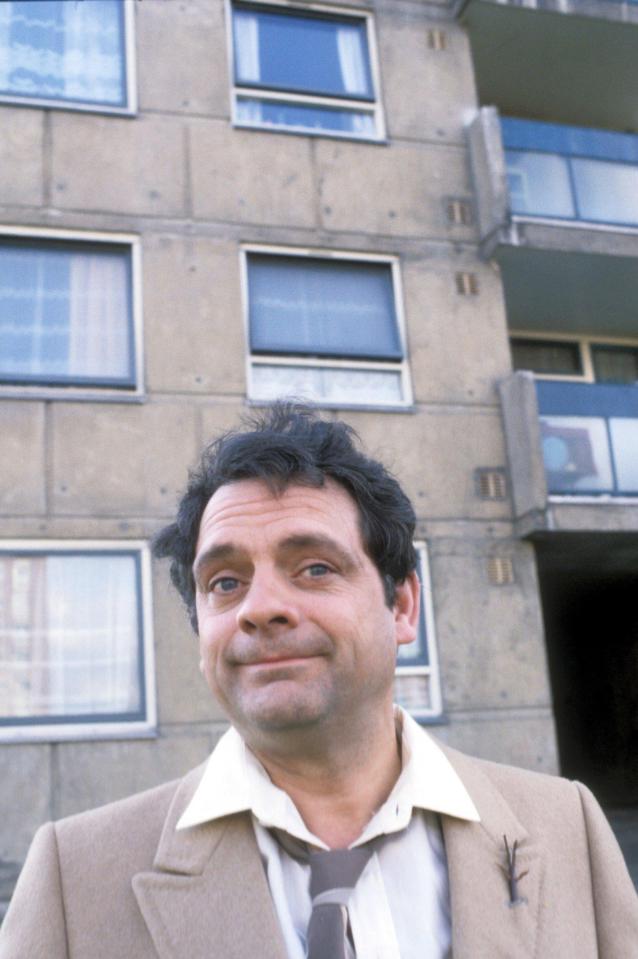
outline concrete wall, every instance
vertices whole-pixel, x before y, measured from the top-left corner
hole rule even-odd
[[[359,4],[375,11],[388,142],[375,144],[231,128],[223,0],[135,3],[140,109],[136,118],[0,105],[0,221],[5,224],[129,232],[141,237],[146,398],[143,404],[0,398],[0,508],[6,537],[148,537],[172,515],[179,490],[204,441],[235,422],[245,407],[245,342],[240,299],[239,244],[257,242],[394,254],[400,262],[415,405],[409,412],[344,411],[372,451],[389,462],[416,503],[420,534],[429,544],[445,714],[444,739],[485,756],[555,771],[556,758],[532,548],[513,539],[511,502],[482,500],[476,494],[475,469],[507,466],[496,384],[511,372],[499,275],[477,256],[477,226],[448,222],[446,198],[473,200],[463,125],[477,107],[467,35],[446,13],[445,3],[408,2]],[[4,796],[10,798],[0,831],[5,896],[35,828],[43,821],[114,799],[182,773],[205,758],[224,723],[198,674],[195,642],[161,565],[154,568],[154,625],[159,726],[157,740],[11,745],[0,748]],[[487,561],[502,553],[513,560],[514,582],[504,586],[489,585]],[[478,293],[460,295],[457,273],[475,273]],[[432,49],[427,35],[432,26],[446,31],[445,49]]]

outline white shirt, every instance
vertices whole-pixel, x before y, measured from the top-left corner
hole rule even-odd
[[[445,959],[450,955],[451,929],[447,866],[438,813],[478,822],[480,817],[466,789],[441,749],[408,714],[398,709],[398,718],[402,725],[402,772],[387,800],[374,815],[353,847],[383,834],[391,836],[380,845],[367,864],[349,901],[348,912],[357,959]],[[319,848],[329,848],[308,830],[290,797],[272,783],[268,774],[232,727],[221,739],[212,754],[198,788],[176,826],[178,830],[242,811],[250,811],[289,959],[305,959],[305,936],[310,916],[309,866],[291,858],[267,830],[275,827]]]

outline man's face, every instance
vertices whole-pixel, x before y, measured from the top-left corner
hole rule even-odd
[[[211,498],[202,517],[194,565],[202,672],[232,721],[250,741],[250,733],[284,730],[356,717],[365,719],[365,713],[390,703],[397,645],[414,640],[418,609],[418,584],[414,576],[399,586],[394,610],[386,606],[380,574],[363,548],[356,504],[340,485],[330,480],[321,488],[292,485],[277,496],[260,480],[244,480],[222,486]]]

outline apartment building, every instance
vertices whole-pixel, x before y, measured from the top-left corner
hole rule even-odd
[[[638,3],[615,0],[329,0],[101,0],[89,3],[16,1],[0,4],[0,770],[3,786],[0,831],[0,898],[6,902],[37,825],[115,799],[181,774],[205,759],[226,724],[198,673],[197,646],[163,564],[150,560],[149,540],[172,516],[187,473],[206,441],[280,395],[302,396],[353,424],[368,448],[394,469],[416,505],[424,607],[418,643],[397,661],[396,697],[443,740],[481,756],[584,779],[613,808],[638,803],[638,640],[634,596],[638,560],[638,272],[638,74]]]

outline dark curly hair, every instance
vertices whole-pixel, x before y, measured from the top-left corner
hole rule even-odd
[[[244,479],[261,479],[275,492],[281,492],[291,483],[321,488],[328,476],[346,489],[357,505],[364,548],[381,574],[387,606],[393,607],[396,588],[416,566],[416,555],[413,543],[415,516],[412,505],[397,481],[381,463],[366,456],[358,446],[359,438],[353,429],[343,422],[323,420],[311,408],[279,401],[264,413],[244,421],[244,429],[226,432],[205,448],[197,468],[190,473],[188,486],[179,504],[176,520],[153,537],[153,551],[156,557],[171,557],[170,576],[187,609],[194,632],[198,630],[195,602],[195,586],[192,570],[201,519],[210,498],[221,485]]]

